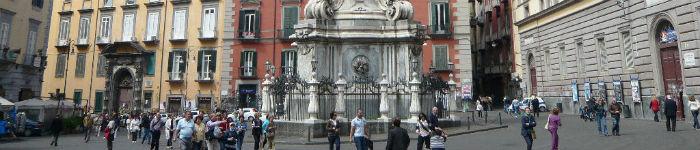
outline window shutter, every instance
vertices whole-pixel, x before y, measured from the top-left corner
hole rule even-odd
[[[150,75],[154,75],[155,73],[155,53],[152,53],[148,55],[148,59],[147,74]]]
[[[169,59],[168,59],[170,63],[168,63],[168,72],[172,72],[172,68],[174,64],[172,63],[175,63],[174,59],[174,55],[173,53],[175,52],[169,52]]]
[[[197,61],[198,59],[197,68],[197,72],[202,72],[202,64],[204,60],[203,61],[204,50],[200,50],[198,53],[198,57]]]
[[[293,32],[293,26],[298,23],[298,7],[286,7],[284,10],[284,15],[283,30],[285,38],[289,37]]]
[[[187,69],[188,57],[189,59],[187,51],[182,51],[181,50],[180,55],[182,59],[183,60],[179,63],[180,67],[180,72],[182,73],[186,73]]]
[[[282,69],[281,67],[282,71],[282,72],[287,71],[284,69],[286,69],[288,62],[287,63],[288,56],[290,51],[284,51],[282,54],[281,61],[282,59],[281,63]]]
[[[255,12],[254,21],[254,33],[259,36],[260,30],[260,13],[257,9]]]
[[[438,29],[438,15],[437,4],[435,3],[431,3],[431,13],[432,11],[431,19],[432,31],[437,31]]]
[[[240,63],[240,67],[242,68],[245,67],[245,63],[246,61],[245,56],[246,52],[245,51],[241,51],[240,56],[240,61],[239,59]]]
[[[250,53],[252,53],[252,66],[253,68],[257,68],[257,52],[254,51]]]
[[[450,31],[451,24],[450,23],[450,7],[448,3],[443,3],[443,11],[442,15],[444,20],[443,29],[446,31]]]
[[[291,54],[293,55],[289,56],[293,58],[291,59],[293,62],[292,61],[293,65],[293,73],[296,73],[297,67],[297,51],[291,51]]]
[[[209,65],[209,68],[212,73],[214,73],[216,71],[217,57],[217,52],[216,50],[213,50],[209,51],[211,55],[211,61]]]
[[[242,31],[243,33],[245,28],[245,24],[247,21],[245,16],[246,12],[247,11],[242,10],[240,11],[239,12],[239,19],[238,24],[239,22],[238,29],[238,36],[241,37],[242,37]]]

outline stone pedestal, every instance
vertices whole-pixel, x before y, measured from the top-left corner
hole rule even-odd
[[[388,90],[388,85],[389,83],[387,79],[385,74],[382,74],[382,79],[379,84],[380,84],[380,104],[379,108],[381,116],[380,116],[379,120],[390,120],[390,118],[388,116],[389,113],[388,98],[387,94]]]
[[[419,96],[420,89],[419,88],[420,82],[418,79],[418,75],[415,71],[412,75],[413,77],[413,79],[409,82],[411,91],[410,90],[411,94],[410,111],[411,116],[410,120],[418,121],[418,115],[420,112],[420,108],[421,108],[419,100],[420,97]]]
[[[448,102],[449,100],[449,106],[450,116],[449,114],[450,119],[455,120],[460,120],[459,115],[456,114],[460,112],[459,111],[457,105],[457,94],[458,90],[456,82],[454,82],[454,75],[452,74],[449,75],[450,80],[448,82],[449,90],[449,94],[448,92],[449,97]]]
[[[270,107],[273,105],[271,105],[270,96],[270,86],[272,83],[270,80],[270,75],[266,73],[265,78],[262,84],[262,94],[261,92],[262,98],[262,106],[261,111],[263,115],[270,113],[271,109]]]
[[[338,120],[342,121],[346,121],[348,119],[344,117],[345,111],[345,103],[344,96],[347,84],[347,83],[342,74],[338,74],[339,78],[335,83],[337,88],[337,92],[336,103],[334,111],[336,113],[337,117]]]
[[[312,72],[312,74],[311,78],[308,83],[309,83],[309,101],[308,108],[307,110],[309,114],[309,119],[306,121],[313,121],[318,119],[318,110],[319,112],[318,103],[318,86],[319,82],[315,79],[315,72]]]

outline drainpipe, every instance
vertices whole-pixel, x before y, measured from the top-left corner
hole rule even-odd
[[[93,84],[95,68],[95,54],[92,54],[92,60],[91,67],[93,71],[90,72],[90,80],[88,94],[88,100],[86,104],[88,109],[89,109],[90,103],[89,99],[91,98],[93,93],[95,93],[91,90],[93,89]],[[94,26],[95,31],[94,34],[95,39],[94,37],[93,43],[96,43],[97,38],[98,26],[100,23],[101,22],[96,22]],[[100,18],[100,12],[102,11],[96,11],[96,18]],[[96,53],[96,46],[92,46],[92,52],[95,53]],[[98,1],[97,8],[99,9],[100,4]],[[101,69],[101,66],[97,66],[100,67],[97,69]],[[88,113],[87,109],[86,112],[84,113]],[[99,63],[99,60],[96,62]],[[95,111],[93,108],[93,112]]]
[[[165,49],[164,51],[165,39],[165,33],[167,22],[168,8],[167,10],[169,2],[168,4],[167,0],[165,3],[163,17],[163,22],[161,26],[163,27],[163,32],[161,32],[161,38],[159,46],[160,46],[161,55],[160,60],[161,58],[160,69],[161,69],[159,74],[158,77],[159,81],[158,88],[158,93],[157,97],[158,101],[157,107],[158,105],[158,111],[160,111],[161,97],[162,88],[163,80],[163,72],[162,67],[163,69],[163,64],[165,63],[164,59]]]

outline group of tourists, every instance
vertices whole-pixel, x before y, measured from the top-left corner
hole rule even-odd
[[[116,138],[120,127],[125,127],[128,132],[128,139],[133,143],[137,143],[141,136],[141,144],[149,144],[149,149],[154,150],[159,149],[161,133],[165,135],[167,149],[171,149],[178,148],[182,150],[241,150],[246,132],[250,127],[251,133],[254,139],[254,150],[263,149],[267,144],[267,149],[275,149],[275,144],[274,140],[276,127],[274,114],[267,114],[262,120],[261,113],[256,113],[252,119],[246,120],[241,110],[237,110],[232,114],[228,115],[222,112],[193,116],[191,112],[186,112],[176,117],[173,113],[161,118],[161,113],[149,113],[122,115],[121,116],[115,113],[110,115],[104,113],[96,116],[85,115],[82,125],[86,128],[84,141],[87,143],[90,139],[93,126],[99,138],[101,133],[107,144],[107,149],[113,149],[113,142]],[[57,145],[57,133],[51,143],[52,146]],[[61,118],[57,116],[58,120]]]

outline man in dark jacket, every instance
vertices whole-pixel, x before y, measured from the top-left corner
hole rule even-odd
[[[430,125],[430,129],[433,130],[434,130],[436,126],[437,127],[439,126],[438,117],[438,109],[437,107],[433,107],[432,109],[432,113],[429,115],[428,122]]]
[[[539,117],[539,111],[540,113],[539,107],[540,103],[538,98],[537,97],[533,97],[533,99],[531,99],[532,107],[532,111],[534,114],[534,116]]]
[[[675,100],[669,95],[667,95],[664,104],[664,109],[666,117],[666,125],[667,131],[670,131],[675,132],[676,126],[676,119],[677,105]]]
[[[526,144],[527,150],[532,150],[533,141],[534,139],[533,134],[534,128],[537,125],[536,120],[532,114],[532,110],[528,107],[526,107],[524,116],[521,119],[521,134],[525,140]]]
[[[387,141],[386,150],[406,150],[410,144],[410,140],[406,130],[400,127],[401,121],[399,118],[394,118],[392,122],[393,129],[390,130],[388,136]]]
[[[144,113],[141,118],[142,118],[141,121],[140,128],[141,126],[142,136],[143,134],[141,144],[144,144],[144,141],[148,140],[149,141],[146,143],[150,143],[151,137],[152,136],[150,130],[150,121],[151,123],[150,117],[151,117],[148,113]]]
[[[60,133],[63,127],[63,121],[60,115],[57,114],[55,119],[52,122],[51,127],[50,125],[51,132],[53,136],[53,140],[50,144],[50,145],[55,146],[57,146],[57,140]]]

